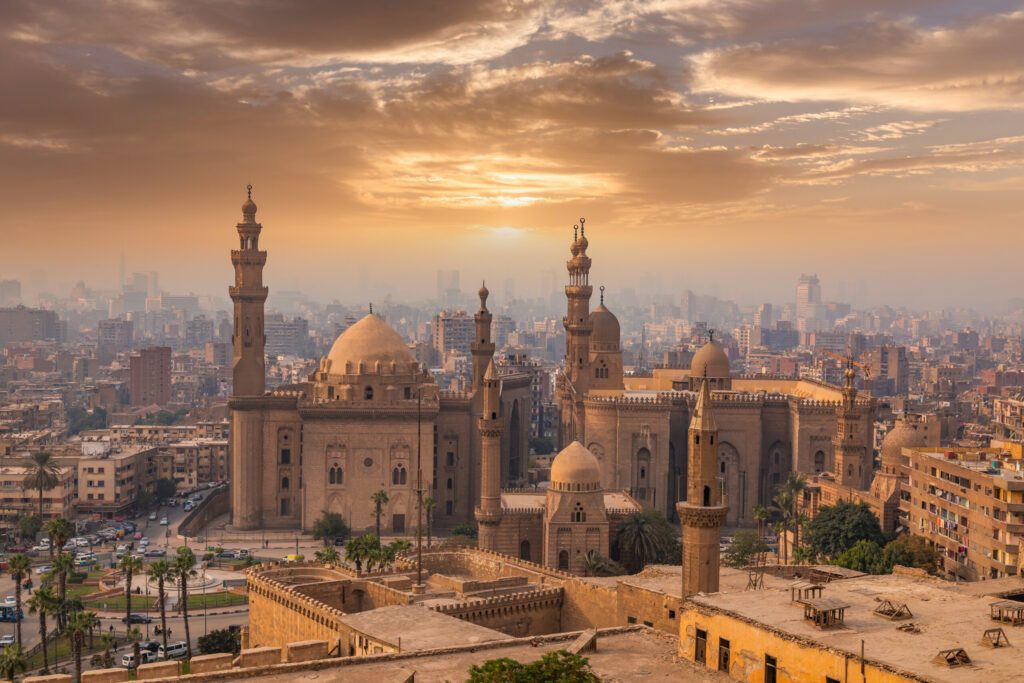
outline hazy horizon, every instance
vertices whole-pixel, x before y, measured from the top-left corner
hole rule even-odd
[[[128,271],[159,271],[162,289],[225,297],[245,185],[252,182],[269,256],[264,278],[273,291],[298,290],[320,301],[417,300],[434,296],[437,269],[459,269],[464,292],[486,277],[496,291],[511,277],[521,297],[536,296],[546,271],[562,284],[573,224],[585,215],[593,260],[592,283],[607,285],[610,303],[621,289],[677,295],[686,289],[746,304],[791,302],[800,273],[818,273],[825,299],[867,306],[996,310],[1024,290],[1018,255],[1024,246],[1024,87],[1024,13],[1015,2],[847,2],[648,0],[625,2],[484,2],[453,0],[438,3],[212,2],[170,2],[38,3],[15,1],[0,4],[0,233],[5,238],[0,277],[20,279],[31,292],[44,271],[51,291],[62,296],[78,279],[95,288],[116,289],[122,252]]]

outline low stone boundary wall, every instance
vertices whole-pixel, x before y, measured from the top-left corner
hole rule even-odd
[[[227,488],[218,488],[201,501],[194,509],[189,512],[179,525],[178,530],[178,536],[194,537],[212,520],[230,511],[230,496]]]
[[[137,671],[136,680],[147,680],[179,676],[180,671],[180,666],[178,661],[165,661],[139,665]]]

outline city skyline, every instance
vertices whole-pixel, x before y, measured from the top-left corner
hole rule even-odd
[[[164,290],[224,296],[231,265],[224,259],[247,183],[252,183],[268,248],[267,281],[275,291],[300,290],[321,301],[351,301],[364,264],[369,285],[389,284],[371,297],[410,300],[432,285],[437,269],[459,268],[464,281],[515,278],[524,295],[550,271],[562,271],[573,224],[586,215],[598,279],[610,289],[678,293],[686,289],[748,304],[791,301],[799,274],[818,272],[826,299],[865,305],[999,309],[1022,285],[1013,257],[1019,249],[1024,131],[1019,120],[1021,60],[1008,58],[1024,30],[1024,15],[1011,3],[820,3],[810,10],[783,0],[752,5],[738,2],[522,3],[447,2],[415,13],[385,4],[356,13],[341,4],[312,4],[290,13],[282,3],[197,4],[187,15],[169,3],[115,3],[101,16],[85,4],[4,4],[0,89],[19,94],[0,109],[0,163],[9,170],[0,186],[6,242],[4,275],[32,283],[43,270],[55,293],[80,279],[97,288],[117,287],[117,254],[123,252],[131,270],[159,270]]]

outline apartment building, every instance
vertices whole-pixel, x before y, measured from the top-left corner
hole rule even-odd
[[[158,450],[155,446],[139,445],[118,446],[107,441],[83,442],[83,454],[74,460],[77,467],[77,479],[75,483],[77,507],[80,512],[94,513],[109,517],[124,514],[134,503],[140,491],[150,489],[158,474],[155,458]]]
[[[30,471],[27,466],[13,465],[0,466],[0,528],[5,530],[17,528],[19,518],[29,515],[37,515],[39,510],[39,500],[38,491],[25,488],[24,483]],[[65,466],[58,469],[58,483],[54,488],[43,492],[43,522],[60,517],[72,518],[75,510],[74,489],[75,468]]]
[[[228,439],[198,439],[181,441],[170,444],[166,449],[172,456],[172,469],[170,477],[174,480],[179,490],[189,490],[208,483],[228,480]]]
[[[908,484],[902,492],[901,511],[912,532],[927,539],[941,555],[941,573],[951,579],[974,580],[998,578],[1017,574],[1019,545],[1024,535],[1024,465],[1019,444],[1009,444],[1005,447],[975,449],[905,448],[902,452],[907,460]]]

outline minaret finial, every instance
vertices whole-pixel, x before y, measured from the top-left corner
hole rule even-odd
[[[579,219],[580,229],[580,236],[582,237],[584,236],[585,224],[585,219],[586,218],[582,217]]]
[[[252,188],[253,188],[252,184],[248,184],[246,187],[247,191],[247,198],[251,200],[252,196]]]
[[[370,302],[369,305],[369,312],[372,316],[373,312],[373,309],[372,302]]]
[[[709,343],[713,342],[714,340],[714,336],[715,330],[713,329],[709,329]]]
[[[578,236],[579,230],[579,225],[575,223],[574,228],[574,242],[579,240],[578,239],[579,235]]]
[[[604,303],[604,296],[605,286],[602,285],[599,287],[600,291],[600,304],[603,305]]]

